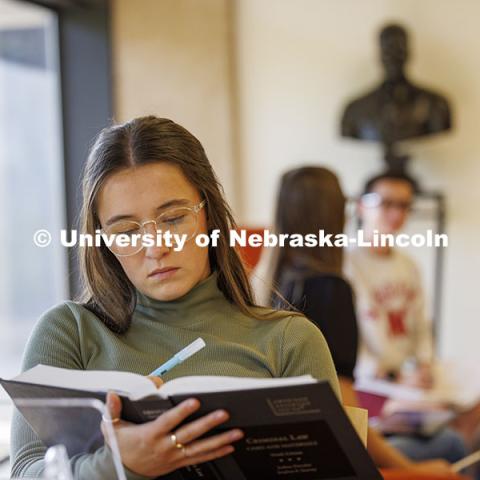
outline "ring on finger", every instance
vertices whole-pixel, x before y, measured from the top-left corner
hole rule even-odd
[[[187,452],[187,447],[183,446],[182,446],[181,450],[185,458],[189,457],[189,454]]]
[[[173,432],[170,436],[170,441],[171,439],[172,444],[175,448],[184,450],[185,448],[185,447],[182,443],[178,442],[177,437]]]
[[[115,418],[110,418],[110,419],[105,417],[105,415],[102,415],[102,421],[106,423],[114,424],[120,421],[120,419],[119,417]]]

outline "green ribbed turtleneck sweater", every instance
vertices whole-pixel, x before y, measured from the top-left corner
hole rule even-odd
[[[182,297],[174,301],[164,302],[150,298],[137,291],[137,302],[130,329],[123,335],[113,333],[91,312],[78,303],[66,301],[48,310],[37,322],[26,347],[22,369],[26,370],[40,363],[66,368],[88,370],[121,370],[147,375],[177,352],[200,336],[205,340],[207,347],[164,376],[164,381],[186,375],[224,375],[244,377],[285,377],[308,374],[318,379],[328,379],[338,395],[338,384],[331,356],[324,338],[316,326],[303,317],[280,312],[275,320],[258,320],[247,317],[227,300],[217,286],[217,276],[215,272]],[[21,416],[17,412],[13,418],[11,443],[12,475],[21,477],[36,476],[42,470],[45,448]],[[88,480],[113,478],[108,449],[102,448],[93,454],[80,456],[71,460],[75,479]],[[127,472],[129,479],[144,478]]]

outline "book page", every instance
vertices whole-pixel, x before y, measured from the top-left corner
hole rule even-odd
[[[192,376],[180,377],[170,381],[160,387],[158,391],[161,396],[166,398],[172,395],[230,391],[254,389],[278,387],[311,383],[318,382],[310,375],[303,375],[303,376],[279,378],[246,378],[223,376]]]
[[[66,369],[42,365],[37,366],[17,376],[12,380],[21,382],[87,391],[100,392],[114,391],[135,400],[154,395],[164,398],[178,394],[186,394],[266,388],[312,383],[317,382],[311,375],[283,378],[246,378],[222,376],[190,376],[182,377],[169,381],[157,390],[152,381],[140,375],[127,372],[111,371],[80,370]]]
[[[79,370],[58,368],[39,364],[35,367],[17,376],[12,380],[21,382],[94,392],[101,392],[114,391],[120,394],[125,395],[133,399],[139,398],[157,393],[157,389],[151,380],[140,375],[128,372],[112,371]]]
[[[365,447],[367,447],[368,425],[368,411],[362,408],[347,406],[344,405],[343,407],[346,412],[348,417],[360,438]]]

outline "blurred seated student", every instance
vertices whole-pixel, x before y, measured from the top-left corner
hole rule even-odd
[[[346,250],[345,272],[351,282],[355,292],[358,322],[361,334],[361,340],[356,375],[394,379],[412,386],[428,388],[433,384],[432,365],[432,327],[425,314],[424,291],[417,265],[407,253],[398,248],[374,246],[358,247]],[[368,180],[358,204],[358,212],[365,240],[373,243],[375,233],[397,235],[407,221],[415,195],[415,184],[408,176],[386,172]]]
[[[353,386],[354,370],[356,364],[358,335],[353,296],[351,286],[342,276],[343,249],[339,247],[285,247],[279,248],[265,248],[257,268],[252,273],[252,282],[258,303],[284,308],[289,303],[302,312],[320,328],[328,343],[339,376],[344,404],[354,406],[359,405]],[[321,167],[307,166],[288,171],[282,176],[276,208],[275,229],[276,234],[288,233],[317,234],[319,230],[336,235],[343,232],[345,216],[345,198],[337,178],[330,170]],[[397,442],[401,450],[394,448],[374,429],[369,428],[367,449],[379,467],[406,468],[430,472],[449,472],[449,464],[443,460],[425,460],[439,458],[453,462],[463,457],[465,453],[463,442],[455,432],[445,430],[427,441],[411,437],[391,437],[391,442]]]
[[[146,375],[200,336],[208,345],[190,361],[183,363],[162,377],[166,380],[185,375],[222,375],[265,378],[310,374],[317,379],[329,381],[336,394],[340,395],[332,358],[322,333],[300,313],[280,311],[256,306],[246,272],[236,250],[229,246],[229,233],[236,225],[217,178],[200,142],[184,128],[170,120],[149,116],[106,128],[99,135],[90,153],[84,173],[81,233],[93,235],[98,228],[110,235],[123,234],[132,237],[148,233],[155,237],[158,231],[176,233],[188,240],[180,251],[167,245],[142,245],[141,241],[82,248],[80,264],[85,292],[79,301],[65,301],[49,309],[36,324],[25,350],[23,371],[40,363],[76,370],[124,370]],[[184,401],[150,422],[136,425],[121,420],[121,404],[118,396],[109,394],[108,401],[123,463],[129,480],[161,477],[182,468],[229,455],[244,432],[236,429],[205,437],[208,432],[228,419],[228,412],[221,409],[195,420],[188,421],[200,405],[195,398]],[[39,477],[44,467],[45,447],[20,414],[16,413],[12,425],[12,477]],[[114,479],[111,452],[106,446],[92,453],[74,456],[70,461],[76,480]],[[218,247],[202,248],[193,239],[197,233],[207,234],[210,229],[220,229]]]

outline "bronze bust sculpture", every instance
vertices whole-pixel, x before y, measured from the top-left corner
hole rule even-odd
[[[385,71],[385,78],[378,87],[348,104],[343,114],[341,125],[341,132],[343,136],[380,142],[384,145],[385,153],[385,159],[390,169],[397,170],[404,170],[407,157],[398,155],[395,151],[395,144],[400,141],[444,131],[451,128],[451,114],[447,100],[442,96],[430,90],[425,89],[410,82],[405,73],[405,66],[408,56],[407,33],[404,28],[398,25],[387,25],[380,33],[381,60]]]

